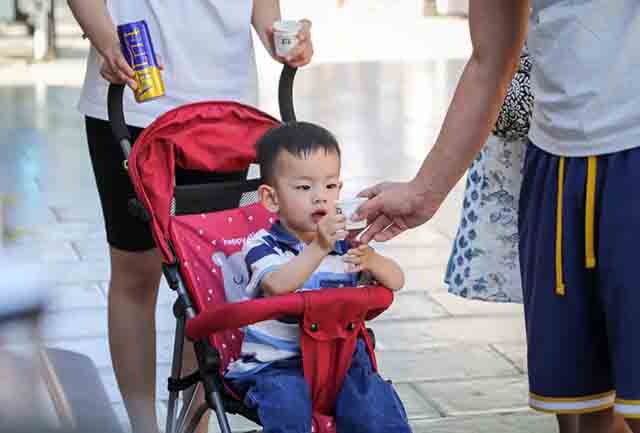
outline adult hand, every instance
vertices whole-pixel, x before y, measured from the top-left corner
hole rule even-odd
[[[100,71],[101,76],[111,83],[118,84],[125,84],[133,90],[137,89],[137,84],[134,71],[126,60],[121,50],[120,42],[116,40],[110,44],[109,48],[102,53],[102,63]]]
[[[299,21],[302,25],[302,29],[297,33],[298,44],[290,51],[286,57],[275,56],[277,60],[287,64],[292,67],[301,67],[309,64],[314,54],[313,45],[311,37],[311,32],[312,22],[306,18]],[[272,25],[267,29],[267,33],[271,42],[273,41],[273,36],[274,30]]]
[[[415,180],[410,182],[384,182],[362,191],[357,195],[370,199],[360,206],[354,219],[359,220],[366,219],[369,224],[358,240],[365,244],[372,240],[381,242],[389,240],[407,230],[418,226],[429,220],[435,213],[446,196],[437,196],[423,190]]]

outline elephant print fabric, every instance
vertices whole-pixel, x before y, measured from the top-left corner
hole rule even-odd
[[[171,229],[172,243],[181,260],[180,267],[189,293],[198,311],[206,311],[224,302],[236,302],[247,299],[243,291],[248,283],[248,273],[241,250],[248,236],[272,225],[276,217],[259,204],[253,205],[216,213],[177,216],[172,219]],[[212,343],[219,348],[225,364],[234,360],[239,354],[242,333],[238,330],[229,330],[211,336]]]
[[[236,302],[249,299],[244,292],[249,280],[249,274],[245,263],[244,256],[241,252],[236,252],[227,257],[223,251],[218,251],[212,255],[212,262],[220,269],[224,283],[224,291],[227,302]],[[242,240],[243,246],[246,238]]]

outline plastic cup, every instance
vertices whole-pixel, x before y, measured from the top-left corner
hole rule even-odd
[[[273,24],[275,53],[281,57],[285,57],[298,43],[297,35],[302,28],[302,22],[291,20],[280,20],[282,21],[277,21]]]
[[[367,227],[367,220],[358,221],[354,221],[351,219],[356,211],[363,203],[367,201],[367,198],[361,197],[355,197],[353,198],[343,199],[336,201],[336,209],[337,213],[345,215],[346,221],[346,230],[358,230],[363,229]]]

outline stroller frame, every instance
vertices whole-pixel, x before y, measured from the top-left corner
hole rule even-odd
[[[313,392],[314,422],[317,432],[335,432],[331,419],[332,400],[349,364],[358,335],[364,339],[376,370],[372,332],[364,327],[364,320],[370,320],[386,309],[392,303],[393,295],[388,289],[378,286],[332,289],[279,296],[277,300],[265,299],[246,301],[228,304],[222,308],[196,311],[202,302],[197,291],[192,295],[187,289],[187,283],[195,284],[186,269],[180,266],[177,252],[182,250],[181,242],[176,243],[177,251],[170,239],[161,237],[154,231],[157,243],[166,258],[161,267],[169,286],[178,295],[172,310],[177,320],[171,374],[168,380],[169,398],[165,433],[190,433],[195,430],[208,409],[214,409],[221,433],[232,433],[226,413],[238,414],[261,425],[256,409],[246,407],[224,383],[221,366],[226,366],[225,344],[220,349],[208,339],[211,334],[227,329],[237,329],[247,324],[291,314],[302,316],[301,326],[304,332],[301,338],[305,377]],[[191,215],[195,213],[230,210],[238,207],[238,203],[217,208],[211,207],[210,198],[217,194],[227,203],[233,192],[241,194],[257,190],[261,179],[245,180],[244,172],[241,180],[192,185],[174,185],[172,203],[164,199],[160,214],[164,214],[171,206],[171,215]],[[124,117],[122,98],[125,86],[111,84],[108,93],[108,112],[114,137],[121,147],[125,157],[124,166],[127,170],[132,147],[131,139]],[[296,69],[284,65],[279,82],[279,105],[282,122],[296,121],[292,92]],[[166,231],[157,220],[157,215],[150,215],[146,207],[157,208],[141,188],[137,198],[129,200],[129,209],[131,213],[155,225],[155,230]],[[198,370],[186,375],[182,374],[185,337],[193,341]],[[131,175],[135,188],[142,178],[138,170],[137,155],[141,152],[134,152]],[[275,119],[266,115],[262,125],[249,136],[253,138]],[[200,387],[204,390],[205,402],[197,406],[196,400]],[[337,370],[328,376],[326,365],[334,365]],[[183,393],[182,405],[178,413],[179,392]],[[185,208],[176,209],[184,201],[189,203]],[[322,323],[320,333],[318,323]]]

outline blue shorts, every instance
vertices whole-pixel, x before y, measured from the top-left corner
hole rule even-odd
[[[335,415],[336,430],[341,433],[411,433],[405,410],[396,392],[390,383],[383,380],[379,374],[373,371],[367,350],[363,341],[359,340],[350,366],[337,399]],[[257,409],[265,433],[309,433],[311,429],[312,412],[310,391],[303,375],[301,359],[296,359],[274,363],[253,375],[232,382],[232,386],[244,396],[245,405]]]
[[[533,409],[557,413],[583,413],[601,410],[615,406],[616,411],[627,417],[640,418],[640,271],[639,251],[640,247],[640,148],[602,156],[585,158],[562,158],[543,151],[530,143],[525,157],[524,176],[520,199],[520,251],[528,348],[528,362],[530,389],[530,404]]]

